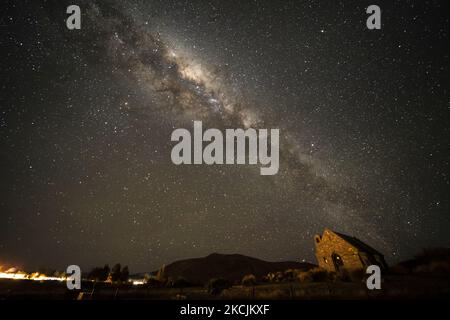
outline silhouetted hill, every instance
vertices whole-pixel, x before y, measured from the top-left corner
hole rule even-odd
[[[413,258],[399,263],[391,268],[391,271],[395,273],[423,273],[444,274],[448,275],[450,272],[450,247],[445,248],[430,248],[424,250]]]
[[[177,261],[170,264],[165,267],[165,275],[172,278],[182,277],[191,282],[196,283],[206,283],[209,279],[216,278],[221,278],[233,281],[239,281],[247,274],[252,274],[257,277],[261,277],[271,272],[282,271],[289,269],[299,269],[308,270],[316,265],[308,263],[304,263],[292,261],[276,262],[270,262],[238,254],[222,254],[214,253],[205,257],[182,260]]]

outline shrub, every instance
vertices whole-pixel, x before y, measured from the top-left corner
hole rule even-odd
[[[367,278],[368,274],[365,273],[365,270],[361,269],[356,269],[358,270],[349,270],[347,273],[348,279],[351,281],[356,282],[361,281]]]
[[[128,266],[126,266],[122,268],[119,279],[120,279],[121,282],[126,283],[128,281],[129,277],[129,271]]]
[[[242,285],[247,286],[252,286],[256,284],[256,277],[252,274],[248,274],[243,277],[242,282],[241,280]]]
[[[208,293],[209,293],[213,295],[219,295],[222,291],[231,287],[231,284],[229,280],[218,278],[219,279],[214,278],[209,281],[208,284],[207,289],[208,287]]]
[[[284,272],[278,271],[280,272],[276,272],[273,279],[271,280],[274,282],[280,282],[284,281]]]
[[[120,281],[121,273],[121,265],[122,264],[118,263],[112,267],[110,274],[111,281],[114,283]]]
[[[275,276],[275,273],[269,273],[264,277],[264,281],[269,282],[274,282],[276,274]]]
[[[312,278],[314,282],[321,282],[325,281],[329,279],[328,272],[328,271],[322,268],[318,267],[314,268],[309,271]]]
[[[108,265],[106,265],[102,268],[103,267],[95,267],[88,275],[88,279],[96,281],[106,281],[110,272],[110,269]]]
[[[307,272],[301,272],[297,274],[297,278],[299,282],[303,283],[312,282],[313,280],[313,278],[310,272],[306,271]]]
[[[293,281],[296,277],[297,271],[294,269],[289,269],[283,272],[283,276],[282,281],[288,282]]]
[[[315,267],[307,271],[301,271],[297,273],[297,277],[296,277],[298,281],[303,283],[310,282],[315,282],[334,281],[336,278],[336,274],[319,267]]]
[[[176,288],[183,288],[192,287],[193,285],[193,284],[189,282],[189,281],[182,277],[180,277],[174,280],[172,279],[167,282],[166,286]]]
[[[168,282],[166,281],[162,281],[154,276],[151,276],[146,279],[146,285],[149,287],[163,287]]]

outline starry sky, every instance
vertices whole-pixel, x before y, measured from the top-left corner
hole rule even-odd
[[[43,266],[63,269],[71,263],[84,268],[118,262],[129,265],[132,272],[150,271],[178,259],[203,256],[215,252],[244,254],[272,261],[295,260],[315,262],[313,236],[327,227],[359,238],[382,252],[390,264],[408,258],[424,248],[449,245],[449,136],[448,115],[450,110],[449,3],[444,1],[377,1],[382,11],[382,30],[368,30],[366,25],[368,1],[156,1],[5,1],[1,13],[0,178],[0,263],[14,264],[30,269]],[[280,172],[273,176],[260,176],[259,165],[174,165],[170,160],[172,131],[178,127],[192,130],[193,120],[203,120],[203,128],[280,128]],[[72,3],[81,6],[81,30],[66,29],[66,7]]]

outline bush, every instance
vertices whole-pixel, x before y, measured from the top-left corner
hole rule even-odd
[[[275,273],[273,277],[272,282],[283,282],[284,280],[284,272],[279,271]]]
[[[268,273],[267,275],[263,277],[263,281],[266,282],[274,282],[275,276],[275,274],[273,273]]]
[[[151,276],[146,279],[146,285],[149,287],[155,287],[157,288],[162,287],[166,285],[167,281],[162,281],[154,276]]]
[[[121,265],[122,264],[118,263],[117,264],[113,266],[111,270],[110,275],[111,282],[115,283],[120,281],[121,273]]]
[[[120,279],[120,281],[124,283],[128,282],[129,276],[129,271],[128,266],[126,266],[122,268],[119,279]]]
[[[298,273],[298,270],[294,269],[289,269],[284,272],[284,280],[287,281],[293,281],[296,277]]]
[[[297,279],[298,281],[303,283],[310,282],[315,282],[334,281],[336,278],[336,274],[319,267],[316,267],[304,272],[300,271],[297,275]]]
[[[106,281],[110,272],[110,269],[108,265],[103,266],[105,267],[95,267],[88,275],[88,279],[96,281]]]
[[[184,278],[180,277],[174,280],[170,280],[167,282],[167,286],[169,287],[176,288],[185,288],[195,286]]]
[[[366,274],[365,270],[361,269],[356,269],[358,270],[349,270],[347,273],[348,279],[353,282],[356,282],[365,280],[370,275]]]
[[[310,272],[306,271],[307,272],[301,272],[297,274],[297,278],[299,282],[304,283],[312,282],[313,281],[313,277],[312,277]]]
[[[317,267],[315,268],[314,268],[309,271],[314,282],[322,282],[328,280],[329,276],[328,275],[328,271],[322,268],[318,267]]]
[[[256,283],[256,277],[252,274],[248,274],[243,277],[242,282],[241,280],[242,285],[247,286],[254,286]]]
[[[211,279],[208,283],[207,289],[208,287],[208,293],[209,293],[213,295],[219,295],[222,291],[231,287],[232,286],[229,280],[218,278],[219,279],[214,278],[216,279]]]

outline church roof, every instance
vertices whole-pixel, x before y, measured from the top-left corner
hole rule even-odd
[[[333,231],[331,231],[341,238],[356,248],[360,251],[378,255],[383,256],[382,254],[375,249],[371,247],[357,238]]]

